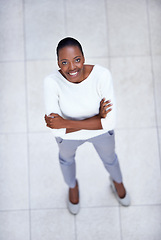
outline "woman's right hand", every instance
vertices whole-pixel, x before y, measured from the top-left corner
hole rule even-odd
[[[113,105],[111,102],[111,100],[107,100],[106,102],[104,97],[100,102],[99,115],[101,118],[105,118],[110,111],[112,110],[111,106]]]

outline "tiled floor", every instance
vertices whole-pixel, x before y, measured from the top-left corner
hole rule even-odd
[[[0,240],[132,240],[161,240],[161,105],[161,0],[58,0],[0,0],[0,116]],[[67,188],[63,181],[58,162],[58,149],[55,141],[49,130],[45,128],[44,120],[43,85],[43,80],[45,76],[51,73],[56,66],[55,48],[59,40],[66,36],[72,36],[78,39],[82,43],[86,57],[86,62],[100,64],[109,68],[113,75],[118,111],[118,121],[116,131],[116,147],[126,186],[131,196],[132,202],[131,206],[127,208],[120,206],[115,199],[110,189],[108,176],[92,145],[86,143],[77,150],[77,174],[80,182],[81,200],[81,210],[77,216],[71,216],[66,207]]]

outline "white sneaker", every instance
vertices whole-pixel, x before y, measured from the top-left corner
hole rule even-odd
[[[71,213],[75,215],[78,214],[78,213],[80,209],[80,199],[79,188],[79,184],[78,186],[78,190],[79,198],[79,202],[77,204],[73,204],[69,199],[69,191],[68,194],[67,205],[68,209],[70,212]],[[78,180],[77,183],[78,185]]]
[[[68,209],[70,212],[71,213],[75,215],[78,214],[78,213],[80,209],[80,203],[74,204],[70,202],[69,197],[68,199],[68,203],[67,201]]]
[[[119,197],[116,189],[113,181],[111,177],[108,179],[110,179],[110,183],[113,191],[117,200],[121,205],[126,206],[126,207],[130,205],[130,203],[131,203],[129,194],[128,194],[126,190],[126,194],[124,198],[121,198]]]

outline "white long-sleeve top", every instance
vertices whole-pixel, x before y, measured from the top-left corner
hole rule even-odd
[[[66,133],[66,128],[58,129],[51,129],[55,137],[60,137],[64,139],[79,140],[88,139],[97,136],[115,128],[115,124],[116,116],[115,115],[116,109],[113,88],[112,78],[109,70],[99,65],[95,65],[89,75],[86,79],[79,83],[73,83],[64,78],[61,73],[57,70],[54,71],[54,73],[46,77],[44,81],[44,93],[46,112],[47,115],[51,113],[56,113],[66,119],[73,120],[81,120],[95,116],[99,113],[100,101],[104,98],[107,100],[111,100],[112,105],[112,111],[107,114],[106,118],[102,118],[101,122],[103,129],[99,130],[81,130],[74,132],[70,133]]]

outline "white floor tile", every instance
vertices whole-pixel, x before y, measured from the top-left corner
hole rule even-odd
[[[100,1],[94,0],[78,1],[73,4],[73,0],[68,0],[69,1],[66,1],[67,16],[66,14],[67,22],[67,31],[68,35],[73,37],[77,39],[82,44],[85,56],[90,57],[107,57],[108,53],[107,40],[107,25],[106,18],[105,1],[101,0]]]
[[[1,80],[0,83],[1,94],[0,97],[0,110],[1,114],[0,121],[0,132],[2,133],[19,132],[25,132],[26,130],[26,98],[25,91],[24,70],[24,64],[20,62],[14,63],[0,63]]]
[[[124,178],[125,185],[131,196],[132,205],[158,204],[161,204],[161,187],[160,189],[161,179],[160,168],[158,146],[156,129],[146,129],[124,130],[116,130],[116,149],[119,157],[122,170]]]
[[[29,234],[29,213],[26,211],[13,211],[9,212],[0,212],[0,239],[3,240],[24,240],[28,240],[30,239]]]
[[[67,192],[67,188],[63,180],[59,164],[58,157],[58,147],[56,142],[52,134],[41,133],[43,134],[30,134],[29,138],[30,150],[30,171],[31,193],[31,206],[33,209],[42,208],[53,208],[66,207]]]
[[[78,216],[77,214],[76,220],[77,238],[77,240],[87,239],[85,240],[97,240],[99,239],[104,240],[111,239],[120,240],[120,229],[119,216],[119,212],[118,208],[112,207],[114,208],[95,208],[81,209],[81,210]]]
[[[44,1],[34,0],[25,1],[25,15],[26,45],[27,59],[53,59],[55,56],[55,48],[60,39],[65,36],[65,32],[64,1],[62,0],[57,1],[49,0]]]
[[[27,64],[27,82],[28,102],[28,120],[29,130],[30,132],[45,131],[49,131],[49,130],[46,126],[44,119],[45,111],[43,86],[44,82],[44,78],[49,75],[56,69],[58,68],[56,64],[56,61],[29,61]]]
[[[150,35],[151,41],[152,53],[155,55],[161,54],[161,20],[161,1],[159,0],[148,0],[149,17],[150,21]]]
[[[145,0],[136,1],[130,0],[129,1],[125,0],[122,1],[118,0],[115,1],[107,0],[108,10],[107,9],[108,23],[108,27],[110,52],[110,56],[126,56],[147,55],[150,53],[149,49],[148,28],[147,9]]]
[[[22,1],[20,0],[7,0],[9,1],[2,0],[0,3],[0,23],[1,21],[0,28],[1,41],[0,48],[0,59],[1,61],[12,60],[23,60],[24,58],[24,40],[23,31],[24,33],[23,26],[23,8]]]
[[[128,128],[143,127],[141,128],[150,127],[154,127],[156,123],[155,114],[154,102],[153,87],[153,82],[151,70],[151,62],[149,57],[130,57],[126,58],[111,58],[111,69],[113,77],[117,104],[117,128]]]
[[[161,206],[145,206],[141,207],[131,207],[127,209],[125,208],[121,208],[121,214],[122,230],[123,240],[160,240],[161,232],[161,214],[160,216],[161,210]]]
[[[4,135],[0,134],[0,157],[1,161],[0,176],[0,210],[22,209],[26,209],[29,205],[28,200],[28,175],[27,152],[27,146],[26,135],[22,134]]]
[[[69,210],[44,210],[40,211],[36,210],[31,212],[31,221],[32,235],[32,239],[37,240],[62,240],[66,240],[70,239],[71,240],[75,240],[74,218],[68,211]]]
[[[161,104],[161,56],[153,56],[153,62],[154,78],[155,94],[156,107],[157,117],[157,124],[160,128],[161,126],[161,112],[160,108]]]

